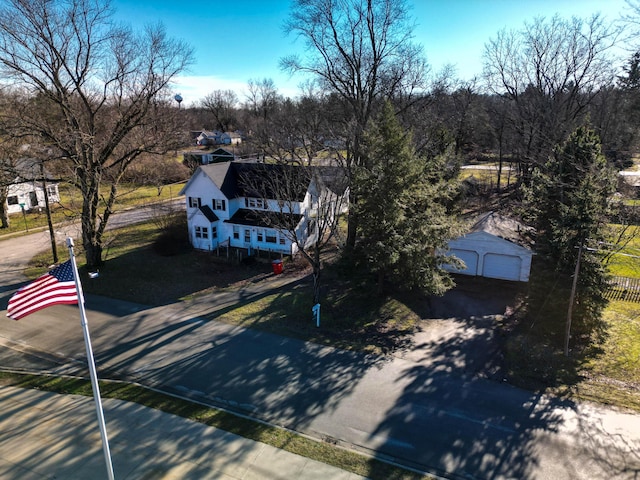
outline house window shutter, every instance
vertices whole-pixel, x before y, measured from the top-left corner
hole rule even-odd
[[[226,211],[226,202],[223,198],[222,203],[222,210],[225,211]]]

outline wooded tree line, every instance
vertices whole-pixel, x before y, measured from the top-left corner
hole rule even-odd
[[[631,13],[621,22],[596,16],[588,18],[535,18],[514,29],[500,31],[484,45],[483,70],[472,80],[457,79],[453,67],[431,72],[424,50],[413,38],[414,19],[406,0],[295,0],[285,28],[306,46],[303,54],[280,59],[281,68],[306,80],[297,98],[283,98],[270,78],[250,80],[245,98],[232,91],[212,90],[196,108],[178,109],[172,100],[171,83],[193,60],[191,47],[168,37],[160,24],[137,31],[113,24],[109,2],[98,0],[4,0],[0,5],[0,140],[0,162],[6,175],[24,145],[45,162],[57,162],[66,169],[66,178],[82,192],[82,240],[89,269],[102,263],[102,237],[124,176],[143,155],[160,155],[184,145],[187,130],[203,128],[243,131],[247,152],[275,161],[308,166],[332,161],[341,166],[351,187],[345,249],[377,271],[380,287],[386,278],[404,278],[410,286],[441,294],[451,283],[439,269],[438,250],[458,231],[457,170],[467,160],[490,160],[515,169],[517,182],[507,185],[501,180],[496,187],[509,193],[515,205],[540,213],[531,217],[542,234],[554,236],[546,245],[568,254],[568,261],[556,264],[568,269],[577,253],[567,247],[588,233],[567,221],[562,231],[543,222],[545,207],[531,191],[562,162],[602,170],[601,182],[611,181],[604,169],[628,165],[637,146],[640,76],[640,54],[634,52],[618,70],[613,48],[624,44],[633,53],[640,2],[629,1]],[[601,203],[561,194],[566,209]],[[596,211],[590,225],[603,225],[606,209]],[[607,185],[583,191],[603,196],[611,190]],[[576,148],[564,155],[570,143],[592,145],[592,149]],[[574,217],[586,222],[584,208]],[[561,177],[572,183],[580,175]],[[598,236],[592,227],[587,235]]]

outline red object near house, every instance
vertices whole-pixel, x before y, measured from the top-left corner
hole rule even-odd
[[[283,271],[283,264],[282,260],[273,260],[272,263],[273,273],[277,275],[277,274],[281,274]]]

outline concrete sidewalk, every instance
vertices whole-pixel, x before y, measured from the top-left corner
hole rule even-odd
[[[116,479],[225,479],[291,479],[356,480],[362,477],[273,447],[169,414],[124,401],[104,399],[103,403],[114,471]],[[8,387],[0,387],[0,479],[51,479],[80,480],[107,478],[102,446],[93,399],[81,396],[67,395]]]

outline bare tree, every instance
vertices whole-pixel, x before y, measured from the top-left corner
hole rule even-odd
[[[82,239],[88,268],[94,268],[102,264],[102,238],[116,198],[119,181],[128,165],[143,153],[163,153],[171,148],[177,132],[171,113],[170,83],[192,60],[192,49],[183,43],[169,38],[161,25],[150,26],[139,32],[112,24],[110,4],[99,0],[81,0],[54,2],[46,0],[9,0],[0,7],[0,68],[6,79],[23,89],[20,107],[10,119],[15,130],[50,148],[69,163],[72,183],[81,191],[83,199],[81,215]]]
[[[249,80],[248,84],[247,107],[255,117],[265,120],[267,120],[277,105],[279,98],[278,91],[272,79],[266,78],[262,80]]]
[[[352,166],[363,163],[361,148],[362,137],[368,122],[381,99],[397,96],[409,97],[411,93],[424,88],[427,65],[421,47],[412,42],[413,25],[406,0],[346,0],[338,2],[331,0],[295,0],[288,20],[284,28],[303,39],[307,48],[305,57],[292,56],[281,59],[281,66],[288,72],[309,74],[317,80],[325,90],[337,94],[344,102],[349,112],[342,127],[344,131],[346,155],[344,159],[349,175]],[[348,246],[355,245],[357,222],[353,216],[355,209],[350,208],[347,241]],[[358,201],[352,196],[349,203],[354,204]]]
[[[295,99],[286,98],[277,102],[268,121],[264,123],[264,128],[258,130],[254,138],[257,142],[262,152],[279,163],[290,163],[300,165],[310,165],[319,163],[318,154],[326,148],[326,142],[330,135],[330,120],[326,110],[327,105],[326,100],[322,95],[309,96],[305,95]]]
[[[210,112],[214,116],[216,123],[216,128],[224,132],[229,131],[235,126],[236,121],[236,110],[238,102],[238,96],[231,90],[215,90],[204,97],[201,103],[203,108]]]
[[[601,16],[595,15],[585,20],[577,18],[564,19],[556,15],[549,19],[538,17],[519,30],[502,31],[485,45],[484,60],[484,74],[488,87],[493,93],[504,96],[510,100],[513,106],[510,122],[517,131],[520,138],[520,151],[516,152],[527,174],[531,166],[544,162],[550,155],[554,147],[564,141],[586,117],[588,108],[600,89],[614,82],[614,63],[610,52],[620,36],[620,28],[606,24]]]

